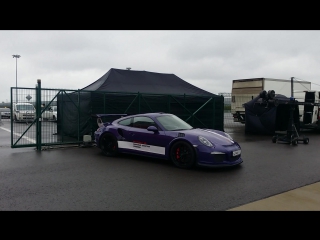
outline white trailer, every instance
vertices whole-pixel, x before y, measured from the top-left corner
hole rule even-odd
[[[303,109],[302,116],[300,119],[300,124],[301,128],[310,129],[320,129],[320,112],[319,114],[320,106],[320,101],[319,103],[320,96],[320,92],[318,91],[305,91],[304,93],[304,97],[303,101],[306,103],[311,103],[303,105]]]
[[[289,97],[293,97],[297,100],[302,102],[305,101],[305,91],[311,91],[311,82],[305,81],[293,81],[293,84],[291,84],[291,80],[280,79],[266,78],[253,78],[251,79],[243,79],[233,80],[232,84],[231,99],[231,113],[233,117],[233,121],[236,122],[245,123],[245,109],[243,106],[243,104],[248,102],[259,95],[262,90],[269,91],[274,90],[276,94],[280,94]],[[299,108],[300,115],[303,115],[304,107],[302,104]]]

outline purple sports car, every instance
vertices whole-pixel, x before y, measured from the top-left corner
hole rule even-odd
[[[195,166],[218,167],[228,167],[241,164],[243,161],[241,157],[241,146],[236,142],[226,132],[210,129],[206,129],[194,128],[184,121],[175,115],[167,113],[145,113],[136,115],[116,114],[99,114],[95,116],[99,127],[94,134],[96,144],[103,152],[106,156],[115,156],[119,153],[139,154],[144,156],[153,157],[171,160],[176,167],[189,169]],[[113,116],[118,118],[110,122],[103,122],[101,118]]]

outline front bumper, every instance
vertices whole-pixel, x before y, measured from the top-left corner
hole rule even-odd
[[[239,145],[235,144],[233,145],[224,147],[216,148],[209,148],[205,146],[200,145],[195,148],[197,157],[197,164],[201,166],[212,167],[224,167],[233,166],[241,164],[244,161],[241,157],[241,149]],[[235,156],[233,156],[233,152],[237,152],[239,153]]]

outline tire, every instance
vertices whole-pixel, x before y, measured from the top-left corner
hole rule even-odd
[[[277,137],[275,136],[272,137],[272,142],[275,143],[276,143]]]
[[[308,144],[309,142],[309,138],[304,138],[303,142],[304,144]]]
[[[114,157],[118,155],[118,144],[116,138],[111,134],[107,133],[107,134],[102,135],[100,141],[100,147],[103,153],[107,156]]]
[[[196,162],[195,153],[195,152],[193,148],[189,143],[183,141],[179,141],[175,143],[174,143],[170,150],[170,158],[174,165],[179,168],[188,169],[193,168]]]
[[[292,141],[293,146],[294,145],[297,145],[298,144],[298,140],[296,139]]]

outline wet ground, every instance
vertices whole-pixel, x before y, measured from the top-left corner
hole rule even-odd
[[[77,210],[81,211],[92,210],[105,211],[213,211],[242,210],[237,208],[283,194],[299,188],[317,185],[320,180],[320,157],[319,159],[320,134],[315,132],[304,132],[310,139],[309,144],[300,143],[296,146],[286,144],[272,143],[272,136],[262,136],[250,134],[245,134],[243,126],[239,126],[228,131],[233,138],[240,143],[244,162],[238,167],[227,169],[202,169],[184,170],[175,168],[171,162],[162,160],[125,155],[115,158],[106,158],[97,147],[63,147],[50,148],[39,152],[32,148],[18,148],[12,149],[10,143],[10,129],[3,124],[0,128],[0,210],[15,210],[22,211],[39,210],[64,211]]]

